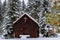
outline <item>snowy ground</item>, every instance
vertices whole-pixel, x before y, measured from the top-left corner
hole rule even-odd
[[[44,39],[41,34],[39,38],[28,38],[22,37],[24,38],[20,38],[8,39],[1,39],[0,37],[0,40],[59,40],[60,39],[60,35],[59,33],[57,37],[50,37],[48,38],[44,37]]]

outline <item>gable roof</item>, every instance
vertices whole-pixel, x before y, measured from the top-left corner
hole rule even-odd
[[[28,14],[26,13],[25,13],[22,15],[15,21],[12,23],[15,23],[21,18],[25,15],[26,15],[30,18],[36,23],[38,24],[38,22]]]

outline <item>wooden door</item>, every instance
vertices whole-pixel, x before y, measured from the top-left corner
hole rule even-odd
[[[27,35],[28,33],[28,25],[23,25],[23,35]]]

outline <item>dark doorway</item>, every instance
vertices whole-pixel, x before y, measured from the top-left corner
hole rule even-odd
[[[26,35],[28,34],[28,26],[27,25],[23,25],[23,34]]]

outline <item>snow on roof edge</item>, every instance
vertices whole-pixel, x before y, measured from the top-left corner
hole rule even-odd
[[[38,24],[38,22],[28,14],[26,13],[22,13],[24,14],[20,16],[17,20],[13,22],[13,24],[17,22],[20,18],[24,16],[25,14],[35,22]]]

